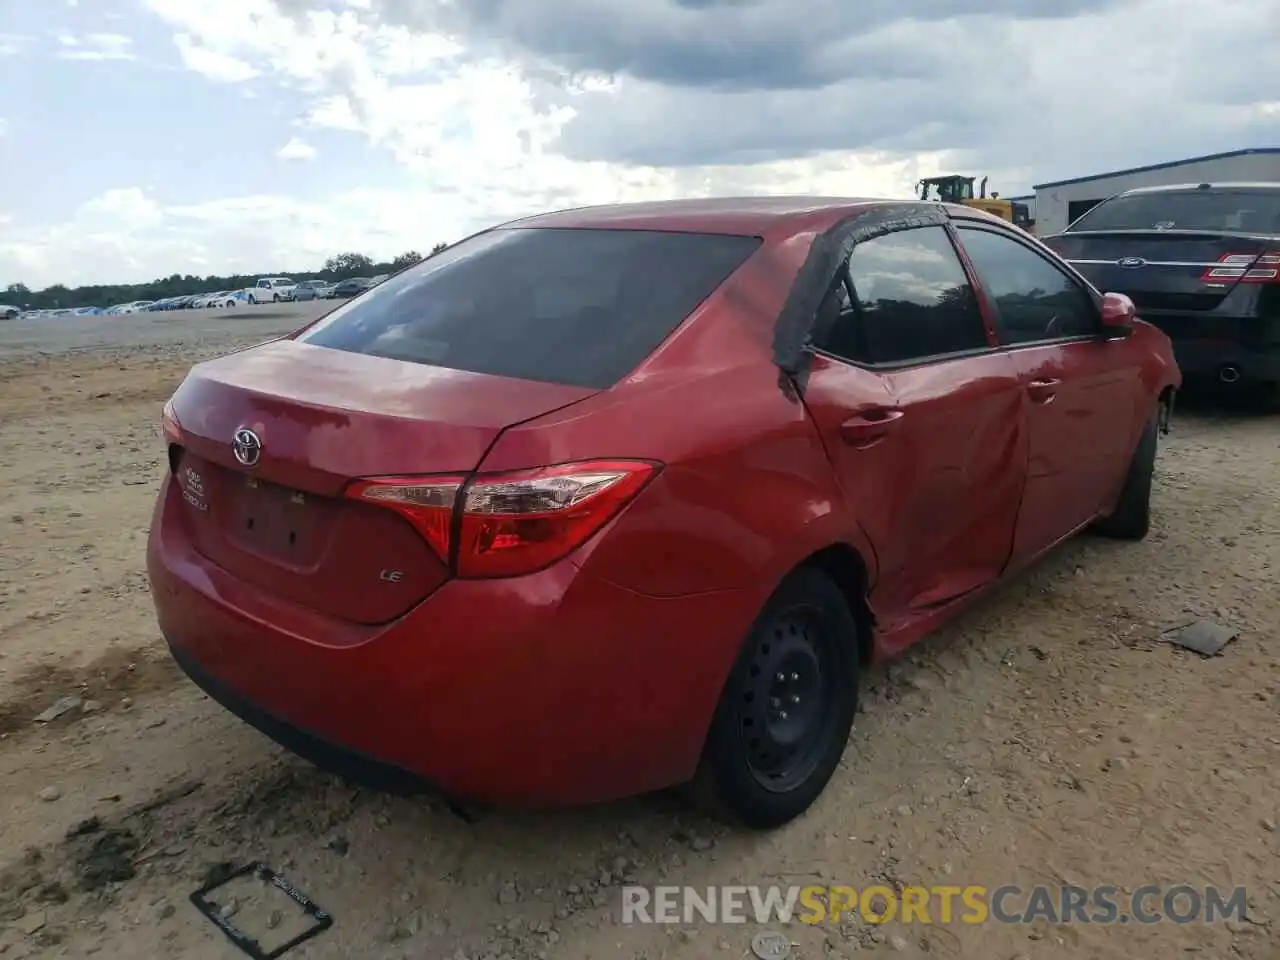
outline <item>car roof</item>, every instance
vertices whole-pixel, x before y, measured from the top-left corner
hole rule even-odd
[[[539,227],[658,230],[728,234],[755,236],[789,227],[820,227],[870,206],[909,204],[936,204],[932,201],[820,196],[760,196],[747,197],[659,201],[591,206],[540,214],[503,224],[499,229]]]
[[[1280,183],[1274,182],[1246,181],[1233,182],[1209,182],[1173,184],[1139,187],[1123,191],[1122,196],[1194,190],[1241,189],[1271,191],[1280,191]]]

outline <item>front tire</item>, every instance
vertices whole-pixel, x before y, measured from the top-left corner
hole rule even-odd
[[[1131,460],[1121,493],[1114,511],[1108,516],[1096,522],[1094,526],[1095,531],[1102,536],[1135,541],[1144,539],[1149,531],[1154,468],[1158,444],[1158,419],[1152,416],[1147,422]]]
[[[820,570],[804,567],[790,574],[771,597],[750,630],[722,692],[690,791],[694,803],[721,818],[759,830],[782,826],[805,812],[825,789],[843,755],[857,708],[859,672],[857,623],[841,590]]]

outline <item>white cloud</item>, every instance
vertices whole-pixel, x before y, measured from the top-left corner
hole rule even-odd
[[[130,61],[138,59],[132,48],[132,38],[123,35],[108,33],[92,33],[81,37],[68,34],[60,34],[57,39],[62,49],[58,51],[57,58],[65,60],[94,61]]]
[[[189,39],[236,57],[311,98],[305,121],[308,125],[359,134],[390,153],[436,193],[466,198],[464,218],[453,230],[539,208],[539,202],[564,205],[666,195],[674,190],[697,193],[733,191],[755,193],[783,188],[805,193],[825,189],[844,194],[854,182],[862,189],[906,196],[917,172],[937,169],[938,156],[882,160],[877,156],[816,156],[742,168],[694,168],[679,170],[573,162],[553,151],[554,141],[576,112],[571,99],[548,100],[546,87],[510,63],[471,56],[457,40],[359,16],[353,11],[308,10],[293,20],[263,0],[147,0],[152,9]],[[597,80],[594,87],[608,89],[610,84]]]
[[[225,53],[199,45],[188,34],[176,34],[174,40],[183,63],[187,68],[211,80],[222,83],[240,83],[259,76],[259,71],[249,63]]]
[[[68,220],[52,226],[12,228],[0,235],[0,277],[38,289],[54,283],[135,283],[174,273],[217,274],[317,268],[332,254],[352,250],[388,260],[405,251],[455,241],[484,226],[554,208],[676,195],[704,196],[716,193],[835,193],[851,174],[878,193],[906,195],[910,182],[938,170],[936,158],[919,163],[876,163],[849,168],[847,158],[835,155],[813,159],[803,168],[792,163],[767,164],[746,173],[732,168],[695,168],[678,173],[650,168],[613,169],[603,164],[550,165],[519,184],[473,182],[460,172],[449,185],[427,184],[408,191],[365,187],[348,189],[320,201],[308,202],[280,194],[246,195],[202,203],[163,205],[138,187],[111,190],[81,206]]]
[[[26,51],[33,38],[27,35],[4,33],[0,32],[0,58],[15,57]]]
[[[292,137],[278,152],[277,157],[284,160],[296,160],[307,161],[312,160],[317,156],[316,148],[296,137]]]
[[[750,4],[632,0],[621,6],[583,0],[232,0],[141,0],[171,30],[183,66],[280,115],[300,116],[298,135],[278,151],[281,159],[312,159],[321,183],[370,182],[355,150],[309,151],[315,130],[360,141],[396,160],[412,186],[407,190],[347,189],[306,202],[287,196],[289,182],[200,204],[157,204],[152,193],[132,188],[97,198],[59,225],[12,224],[0,239],[0,274],[22,273],[23,282],[142,279],[171,272],[299,269],[349,246],[379,257],[459,237],[483,225],[548,208],[683,195],[789,193],[906,197],[919,177],[943,171],[990,176],[990,187],[1008,196],[1039,180],[1280,141],[1280,61],[1269,55],[1270,38],[1280,35],[1280,7],[1251,0],[1218,0],[1208,33],[1197,14],[1202,0],[1071,0],[1051,6],[1020,0],[873,0],[855,17],[844,0],[755,0]],[[73,38],[56,53],[87,50],[88,38]],[[0,56],[23,45],[0,34]],[[1097,45],[1124,50],[1121,66]],[[163,195],[181,196],[176,179]]]

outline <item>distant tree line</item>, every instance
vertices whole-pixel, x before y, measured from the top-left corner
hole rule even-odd
[[[217,276],[174,275],[144,283],[96,285],[73,287],[57,284],[35,292],[22,283],[12,283],[0,291],[0,303],[31,309],[61,309],[93,306],[104,307],[140,300],[157,300],[178,296],[236,290],[254,285],[259,277],[286,276],[298,281],[313,279],[333,281],[358,276],[368,277],[397,271],[425,259],[417,250],[409,250],[386,262],[375,262],[367,255],[349,252],[330,257],[319,271],[295,271],[261,272],[249,275]],[[432,248],[428,256],[435,255],[448,246],[440,242]]]

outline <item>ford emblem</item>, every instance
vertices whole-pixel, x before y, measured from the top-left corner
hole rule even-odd
[[[1148,263],[1144,258],[1138,257],[1124,257],[1117,261],[1118,266],[1127,269],[1136,269],[1144,266]]]

